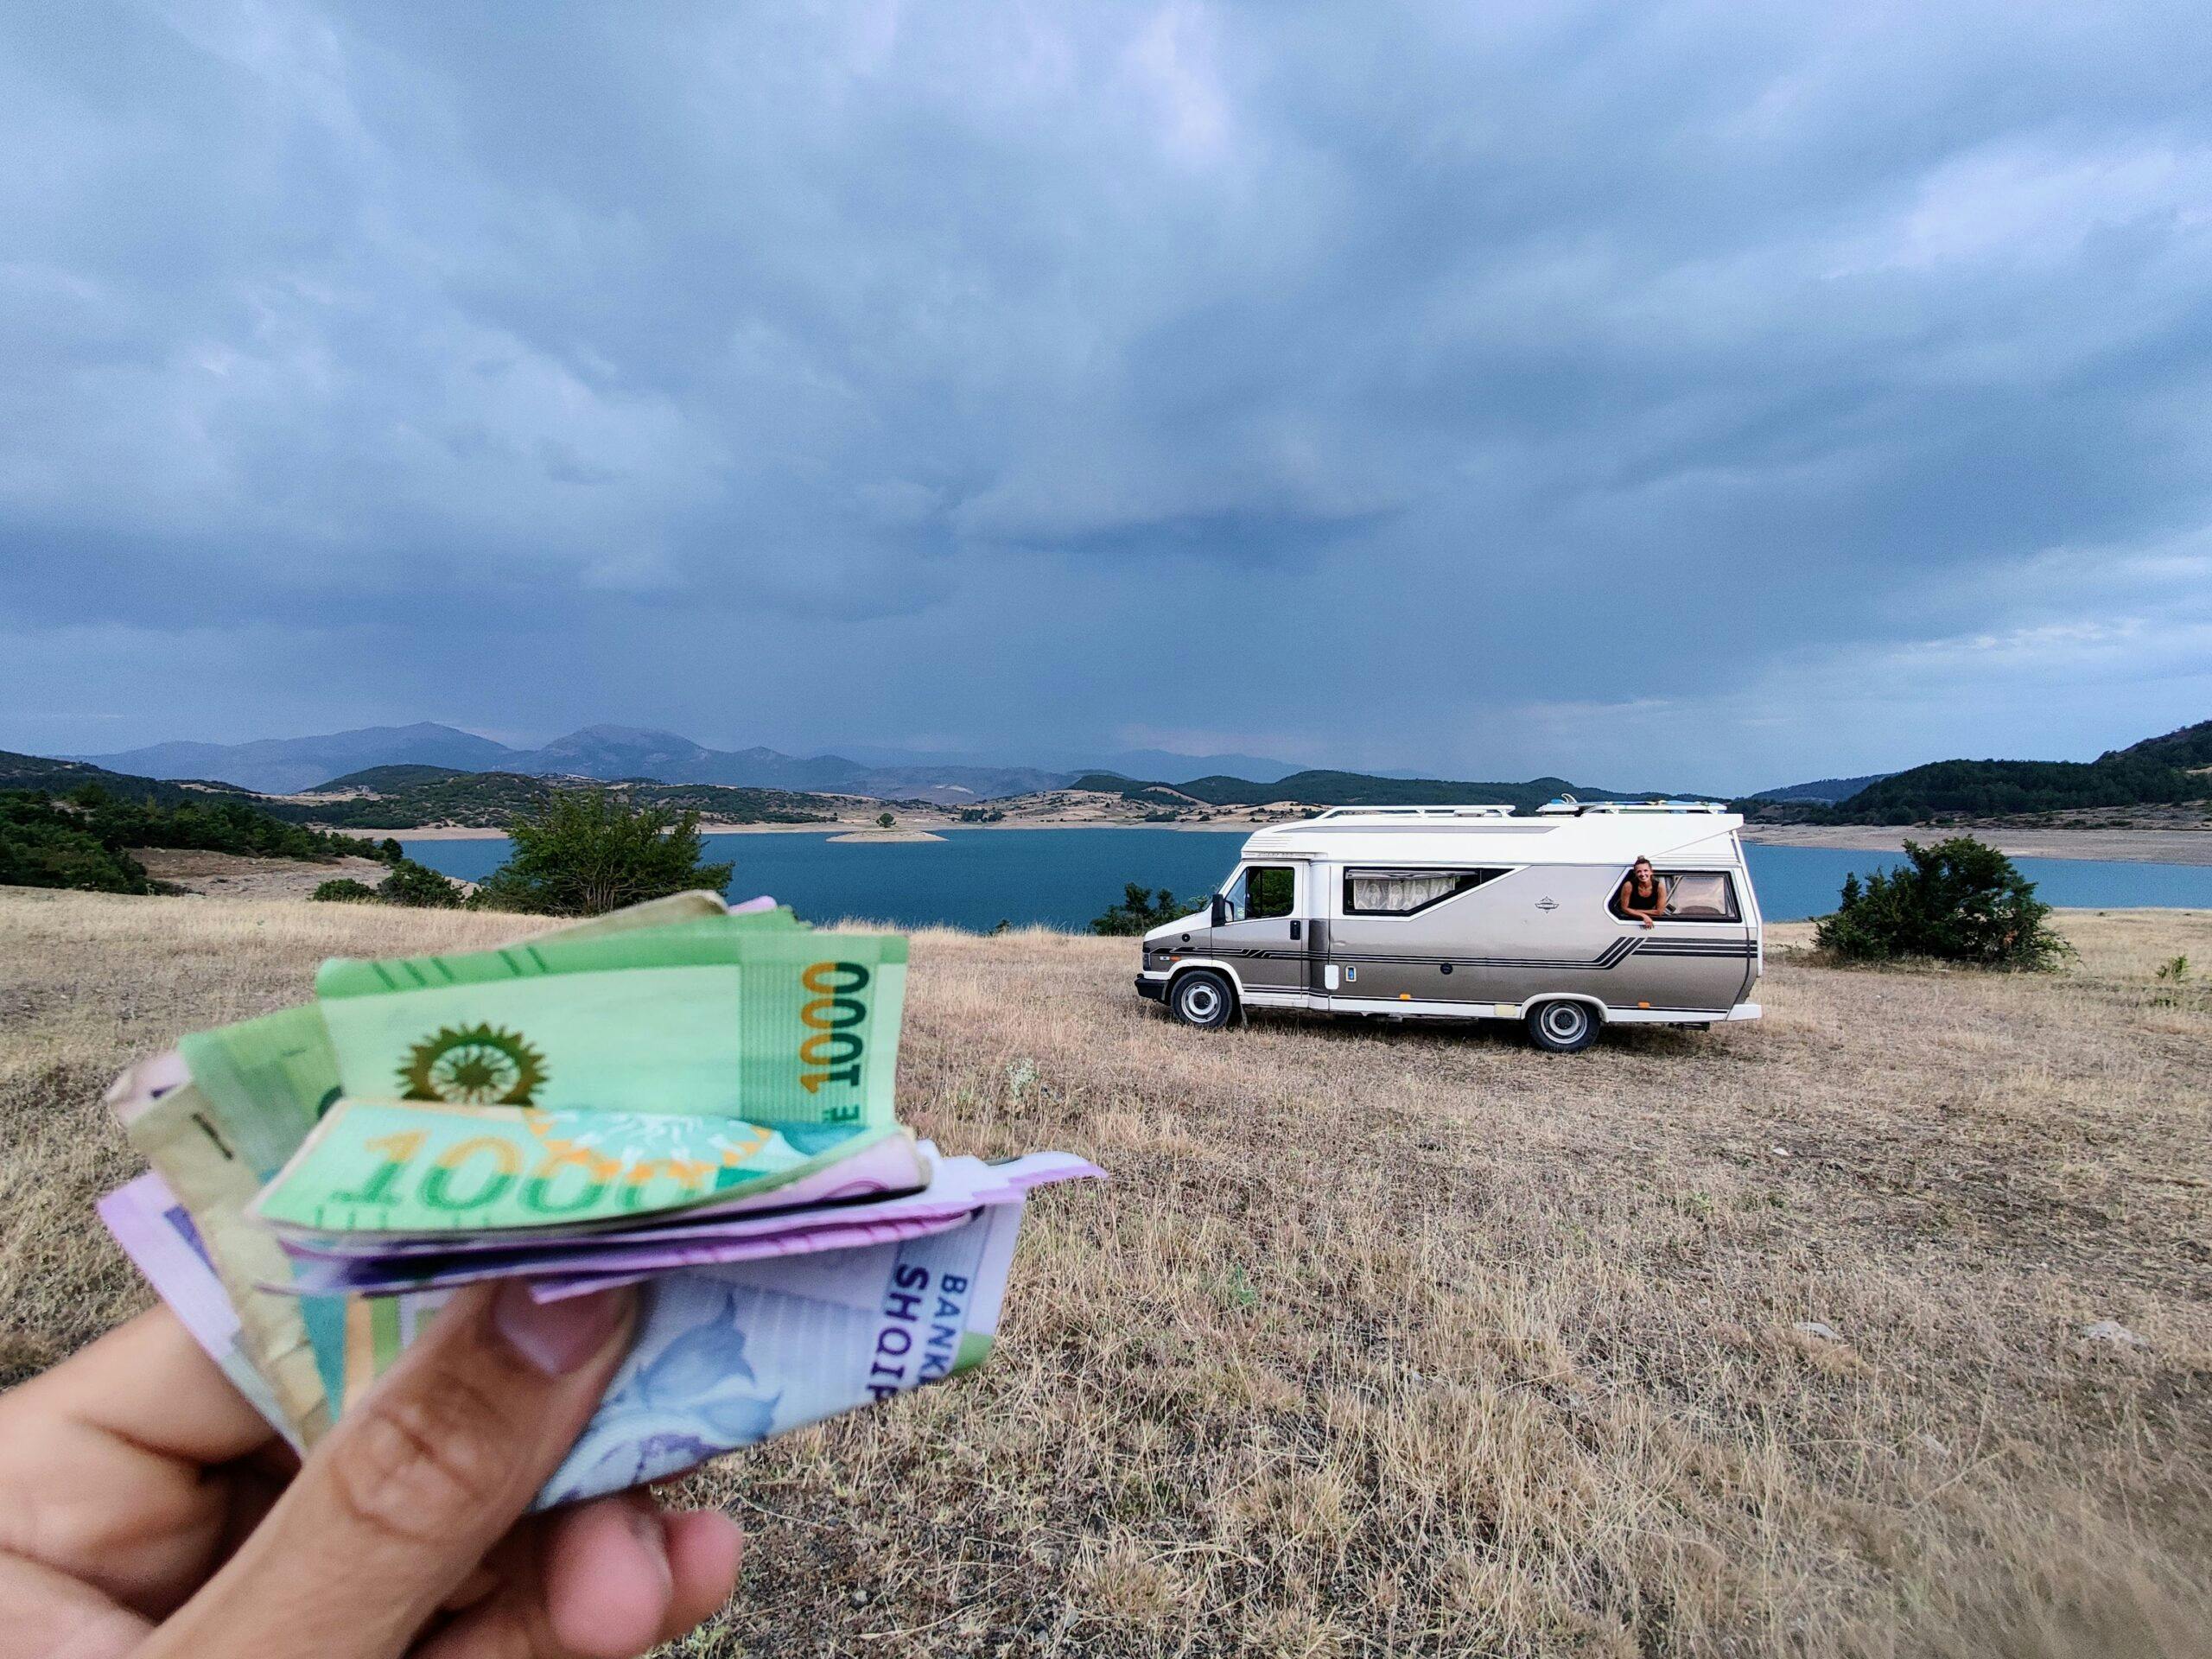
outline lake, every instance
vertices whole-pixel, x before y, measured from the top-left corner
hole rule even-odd
[[[1231,869],[1246,832],[1102,828],[1092,829],[947,830],[939,843],[836,843],[827,831],[706,836],[710,861],[734,861],[733,899],[768,893],[817,923],[850,916],[907,926],[944,925],[984,931],[1001,920],[1078,930],[1118,899],[1129,880],[1190,896],[1212,890]],[[2212,868],[2023,857],[2015,861],[2047,902],[2065,907],[2212,907]],[[1831,911],[1846,874],[1866,874],[1899,861],[1895,855],[1825,849],[1751,845],[1745,849],[1763,912],[1770,921],[1798,919]],[[402,840],[408,855],[454,878],[480,880],[505,861],[511,845],[505,840]]]

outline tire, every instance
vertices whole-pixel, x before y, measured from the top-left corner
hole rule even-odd
[[[1193,970],[1179,978],[1170,988],[1167,1000],[1170,1011],[1179,1022],[1201,1029],[1217,1029],[1227,1024],[1236,1011],[1236,1001],[1230,985],[1223,976],[1208,970]]]
[[[1599,1014],[1587,1004],[1569,1000],[1553,1000],[1541,1004],[1528,1012],[1524,1022],[1531,1043],[1539,1049],[1555,1053],[1574,1053],[1587,1048],[1597,1039],[1602,1023]]]

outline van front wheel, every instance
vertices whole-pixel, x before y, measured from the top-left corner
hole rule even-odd
[[[1226,1024],[1234,1011],[1234,998],[1230,985],[1223,976],[1207,970],[1190,971],[1177,981],[1169,995],[1169,1007],[1176,1018],[1183,1023],[1203,1029],[1216,1029]]]
[[[1528,1012],[1524,1021],[1531,1042],[1539,1048],[1551,1052],[1569,1053],[1581,1052],[1596,1040],[1600,1022],[1590,1006],[1575,1001],[1549,1001]]]

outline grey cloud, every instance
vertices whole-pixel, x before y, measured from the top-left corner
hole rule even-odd
[[[444,687],[446,718],[550,730],[600,717],[683,727],[710,742],[934,734],[1080,745],[1133,724],[1419,766],[1560,769],[1607,753],[1625,705],[1724,711],[1756,683],[1813,734],[1840,680],[1790,680],[1793,662],[1885,662],[1916,642],[2045,624],[2056,602],[2029,573],[2067,547],[2093,572],[2206,523],[2212,467],[2201,415],[2212,375],[2212,34],[2198,9],[2145,1],[2107,8],[1735,8],[1704,3],[1348,12],[1256,4],[779,11],[348,6],[202,13],[25,8],[0,19],[0,622],[30,636],[90,625],[373,638],[385,670],[346,693],[286,683],[276,702],[406,721],[408,687]],[[254,735],[274,718],[267,654],[257,674],[214,672],[189,709],[151,699],[143,737]],[[854,664],[833,708],[757,683],[832,661]],[[2033,749],[2034,730],[1954,732],[1930,707],[1915,742]],[[2154,631],[2188,577],[2113,586]],[[1315,632],[1326,636],[1332,694],[1302,692]],[[563,662],[548,684],[516,684],[515,653]],[[1495,710],[1538,703],[1560,712],[1514,729]]]

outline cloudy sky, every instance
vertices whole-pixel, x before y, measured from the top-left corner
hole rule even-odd
[[[1148,745],[1496,776],[1750,787],[1961,753],[2077,758],[2212,714],[2212,17],[2198,0],[2050,4],[87,4],[0,11],[0,747],[73,753],[435,718],[520,741],[600,720],[670,728],[715,746],[880,744],[998,753]]]

